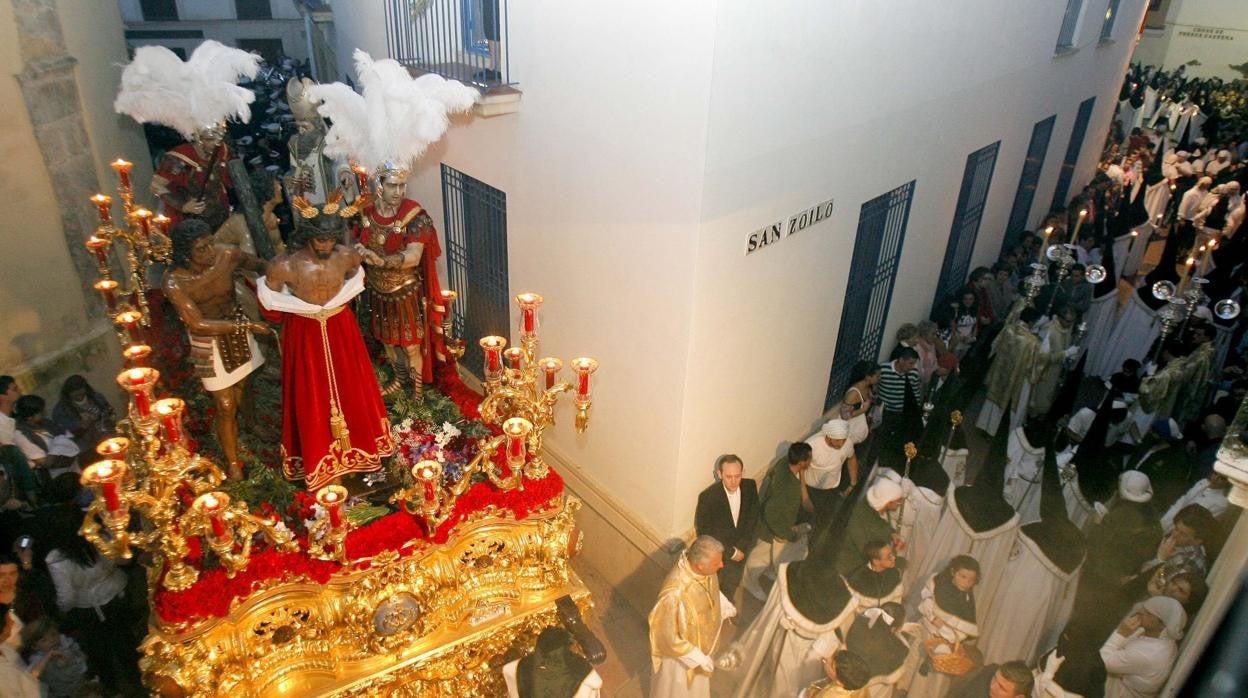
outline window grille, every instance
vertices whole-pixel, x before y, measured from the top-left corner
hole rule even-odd
[[[465,342],[466,350],[462,363],[467,370],[483,379],[483,354],[477,339],[490,335],[510,337],[510,315],[506,223],[506,193],[442,163],[441,174],[444,208],[444,230],[447,249],[448,286],[459,294],[453,308],[454,335]]]
[[[1057,115],[1052,115],[1034,125],[1019,183],[1009,217],[1002,247],[1003,253],[1016,245],[1027,226],[1039,178],[1042,172],[1055,121]]]
[[[935,298],[935,303],[940,303],[965,283],[987,196],[990,186],[1000,145],[999,141],[972,152],[968,157]]]
[[[1057,43],[1057,51],[1062,51],[1074,48],[1083,0],[1068,0]]]
[[[1051,207],[1055,210],[1064,208],[1067,202],[1067,197],[1074,172],[1082,147],[1088,124],[1095,101],[1095,97],[1090,97],[1081,103],[1078,110],[1066,153],[1059,176]]]
[[[512,84],[508,52],[507,0],[430,0],[418,3],[411,0],[384,0],[387,46],[390,56],[407,67],[488,88]]]
[[[1120,0],[1109,0],[1106,11],[1101,31],[1100,38],[1103,41],[1111,39],[1115,22],[1118,12]]]
[[[825,410],[838,403],[846,388],[854,363],[861,360],[878,360],[888,311],[899,265],[915,185],[913,181],[862,204],[849,274],[825,403]]]

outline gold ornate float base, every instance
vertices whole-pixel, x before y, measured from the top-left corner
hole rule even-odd
[[[517,522],[490,510],[459,526],[445,545],[412,542],[418,549],[401,559],[394,551],[361,562],[324,584],[288,583],[261,590],[235,604],[228,617],[207,621],[183,633],[154,629],[145,642],[141,665],[151,688],[169,696],[293,697],[328,696],[505,696],[500,665],[530,650],[542,628],[557,624],[555,600],[569,594],[585,614],[591,606],[590,594],[568,564],[580,545],[573,515],[581,503],[569,497],[560,506]]]

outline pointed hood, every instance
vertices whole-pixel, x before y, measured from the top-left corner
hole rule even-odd
[[[1068,518],[1060,474],[1056,461],[1056,450],[1053,444],[1051,429],[1047,431],[1041,486],[1041,520],[1021,527],[1021,533],[1034,541],[1047,558],[1066,573],[1071,573],[1082,563],[1085,551],[1084,536]]]
[[[818,624],[828,623],[839,616],[852,601],[852,594],[837,569],[839,546],[838,535],[842,528],[831,524],[839,523],[829,519],[828,523],[811,532],[809,553],[804,560],[790,563],[786,569],[788,594],[793,606],[809,620]]]
[[[1010,415],[1007,409],[978,475],[972,485],[961,487],[955,490],[952,504],[957,507],[964,520],[978,533],[1000,527],[1015,515],[1015,511],[1005,500],[1002,493],[1007,455]]]

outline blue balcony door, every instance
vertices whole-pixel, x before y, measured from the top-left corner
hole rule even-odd
[[[1081,152],[1086,131],[1095,102],[1095,97],[1090,97],[1081,103],[1078,110],[1068,146],[1059,176],[1051,207],[1053,210],[1063,209],[1066,205],[1073,174]]]
[[[504,192],[442,163],[441,172],[449,287],[460,295],[453,308],[454,335],[466,342],[466,352],[461,361],[464,367],[479,378],[483,378],[483,355],[477,340],[486,335],[509,337],[510,315],[506,222],[506,196]]]
[[[998,141],[973,152],[968,156],[953,222],[935,298],[936,303],[942,302],[965,283],[993,174],[1000,145]]]
[[[915,183],[911,182],[862,204],[842,313],[825,402],[825,410],[838,403],[846,388],[854,363],[861,360],[878,360],[886,321],[902,250]]]
[[[1041,175],[1056,118],[1056,115],[1051,115],[1034,125],[1019,183],[1013,203],[1002,245],[1003,253],[1017,244],[1028,223],[1038,181]]]

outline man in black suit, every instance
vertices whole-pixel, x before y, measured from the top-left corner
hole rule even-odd
[[[718,572],[720,589],[731,601],[742,578],[746,556],[752,547],[760,509],[757,486],[754,480],[743,478],[743,463],[737,455],[727,454],[717,458],[715,469],[718,481],[700,493],[695,515],[696,535],[709,535],[724,545],[723,568]]]

